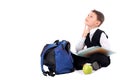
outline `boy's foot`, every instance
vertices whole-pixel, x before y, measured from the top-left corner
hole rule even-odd
[[[93,70],[97,70],[101,68],[100,64],[99,63],[95,61],[96,62],[93,62],[91,66],[93,67]]]

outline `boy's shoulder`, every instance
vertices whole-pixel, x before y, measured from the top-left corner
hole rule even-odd
[[[96,32],[101,34],[104,33],[108,39],[108,35],[105,33],[106,32],[100,29],[95,30],[98,31]]]

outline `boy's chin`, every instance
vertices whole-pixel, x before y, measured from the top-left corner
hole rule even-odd
[[[88,24],[89,23],[85,22],[85,25],[88,26]]]

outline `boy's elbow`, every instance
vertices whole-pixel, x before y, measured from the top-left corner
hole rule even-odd
[[[84,48],[80,47],[77,46],[76,48],[76,52],[78,52]]]

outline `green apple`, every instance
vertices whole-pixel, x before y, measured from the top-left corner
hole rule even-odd
[[[91,74],[93,69],[91,65],[89,64],[84,64],[83,66],[83,70],[84,74]]]

